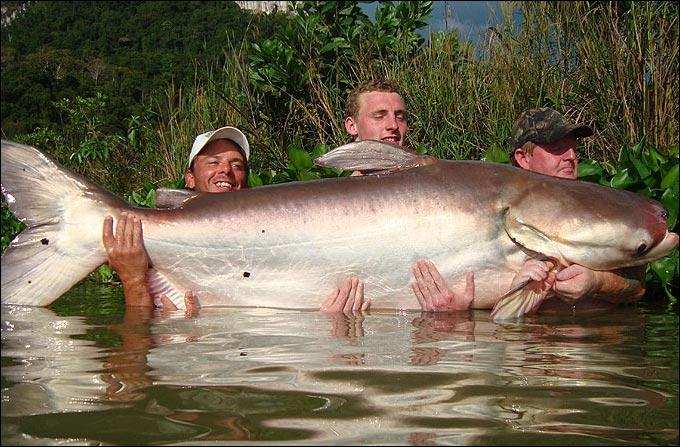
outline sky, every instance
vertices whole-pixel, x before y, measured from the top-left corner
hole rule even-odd
[[[488,26],[500,23],[500,1],[434,1],[431,14],[428,21],[429,29],[420,30],[422,35],[426,37],[429,32],[446,31],[454,28],[458,30],[461,38],[477,43]],[[361,4],[362,9],[372,18],[377,7],[377,1],[366,4]]]

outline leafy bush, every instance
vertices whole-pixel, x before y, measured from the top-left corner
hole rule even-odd
[[[341,123],[346,95],[357,83],[380,74],[381,61],[398,57],[403,64],[420,50],[423,39],[416,31],[426,25],[425,21],[432,9],[432,1],[383,2],[377,7],[375,23],[360,9],[357,2],[332,2],[303,1],[294,3],[294,12],[276,34],[258,42],[253,42],[248,53],[250,80],[271,123],[283,124],[277,131],[284,139],[279,144],[285,148],[300,138],[305,145],[322,144],[339,145],[345,137]]]
[[[585,160],[579,164],[579,178],[615,188],[633,191],[662,203],[668,214],[668,230],[677,232],[679,197],[679,182],[678,178],[679,166],[678,150],[677,146],[669,150],[668,156],[661,155],[655,148],[650,145],[641,142],[632,147],[625,147],[621,149],[618,159],[615,163],[602,163],[595,160]],[[647,271],[648,288],[655,290],[663,290],[669,301],[670,306],[677,305],[678,283],[680,276],[677,248],[668,256],[651,263]]]
[[[298,181],[313,180],[323,178],[347,176],[349,174],[341,170],[330,168],[325,168],[314,165],[313,160],[325,154],[328,149],[326,145],[319,144],[313,149],[311,154],[303,150],[296,146],[291,146],[288,150],[288,156],[289,162],[285,169],[278,171],[271,169],[267,171],[261,171],[257,172],[251,171],[248,178],[248,186],[251,187],[294,181]]]

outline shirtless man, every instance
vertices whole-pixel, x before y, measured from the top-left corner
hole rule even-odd
[[[404,100],[398,88],[390,82],[379,80],[372,80],[358,86],[348,97],[344,122],[346,131],[357,141],[368,139],[382,141],[403,147],[408,150],[405,140],[408,131],[407,112]],[[472,272],[467,273],[465,289],[459,290],[450,290],[432,262],[425,260],[419,260],[412,267],[414,281],[411,287],[423,310],[463,310],[468,309],[474,297],[474,276]],[[351,175],[362,175],[359,171]]]

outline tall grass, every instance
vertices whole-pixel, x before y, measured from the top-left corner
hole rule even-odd
[[[504,4],[504,25],[498,33],[498,43],[492,45],[487,59],[498,74],[497,81],[512,91],[513,77],[519,87],[513,93],[514,103],[523,107],[548,104],[564,110],[575,119],[592,123],[597,137],[586,144],[587,156],[602,159],[617,158],[621,146],[644,139],[662,150],[678,144],[678,5],[671,2],[522,2],[519,6],[523,20],[521,27],[512,19],[514,4]]]
[[[271,61],[269,66],[285,78],[286,70],[302,70],[302,84],[253,82],[252,47],[244,45],[231,51],[224,67],[209,67],[198,71],[193,86],[170,86],[164,96],[165,105],[156,108],[161,176],[176,178],[196,133],[225,123],[241,126],[248,132],[253,148],[253,164],[256,169],[280,168],[286,161],[287,147],[294,143],[308,149],[319,143],[335,146],[348,140],[342,122],[346,95],[353,84],[371,77],[387,77],[402,87],[410,114],[410,145],[428,148],[429,153],[444,158],[482,158],[490,150],[507,150],[511,127],[519,112],[530,107],[552,106],[576,121],[588,123],[596,130],[595,137],[585,141],[582,156],[608,162],[617,160],[621,148],[644,139],[664,153],[678,144],[678,5],[668,2],[502,2],[502,25],[488,30],[481,52],[459,39],[455,32],[433,35],[414,52],[407,46],[394,45],[391,53],[375,58],[371,41],[359,40],[350,50],[350,65],[338,63],[329,74],[322,58],[304,48],[286,48],[306,54],[294,64]]]

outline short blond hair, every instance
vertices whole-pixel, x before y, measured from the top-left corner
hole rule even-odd
[[[396,93],[403,99],[404,98],[398,87],[393,83],[389,81],[381,79],[371,79],[360,84],[353,90],[348,97],[345,113],[345,118],[351,117],[357,119],[359,108],[359,101],[361,94],[375,91],[379,92]]]

